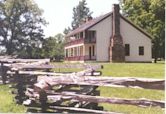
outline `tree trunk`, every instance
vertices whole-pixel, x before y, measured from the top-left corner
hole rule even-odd
[[[13,51],[13,47],[11,41],[9,41],[6,45],[6,54],[8,55],[12,55]]]
[[[158,53],[159,49],[159,47],[158,49],[159,45],[157,39],[154,44],[154,63],[157,63],[158,54],[160,53]]]

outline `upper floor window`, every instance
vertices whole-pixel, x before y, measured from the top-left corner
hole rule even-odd
[[[83,32],[80,33],[80,38],[83,38]]]
[[[144,46],[139,46],[139,55],[144,55]]]
[[[96,31],[88,31],[87,34],[87,38],[90,39],[96,38]]]
[[[129,44],[125,44],[125,56],[129,56],[130,54],[130,45]]]

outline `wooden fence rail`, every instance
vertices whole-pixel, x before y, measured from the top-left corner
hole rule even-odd
[[[86,113],[90,113],[93,114],[91,113],[96,114],[122,114],[124,113],[112,112],[104,111],[96,110],[81,108],[70,107],[58,106],[49,106],[50,109],[53,109],[65,111],[76,111],[80,113],[84,113],[82,112]]]
[[[140,88],[149,89],[164,90],[165,84],[165,80],[161,79],[155,79],[141,78],[117,77],[100,77],[86,76],[68,75],[69,76],[65,76],[47,77],[48,76],[39,77],[41,81],[38,82],[40,83],[36,83],[35,86],[37,88],[43,89],[48,88],[51,86],[60,85],[60,84],[67,85],[73,84],[80,85],[89,85],[100,86],[117,87],[129,87]]]
[[[165,104],[164,101],[153,100],[145,99],[141,98],[143,99],[137,99],[139,100],[133,99],[117,98],[113,98],[97,96],[93,96],[80,94],[77,94],[73,92],[54,92],[46,91],[42,91],[41,95],[42,94],[46,94],[47,99],[53,102],[55,102],[59,100],[77,100],[81,102],[83,101],[97,103],[102,103],[119,104],[132,105],[145,107],[150,106],[154,106],[152,107],[158,106],[162,108],[164,108]],[[38,94],[38,92],[27,91],[26,94],[28,96],[35,99],[39,99],[40,95],[40,90]]]

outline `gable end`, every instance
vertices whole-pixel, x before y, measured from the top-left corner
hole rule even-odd
[[[145,35],[150,39],[152,40],[152,36],[150,35],[141,28],[137,26],[130,21],[126,18],[124,16],[120,15],[121,18],[128,23],[138,30]]]

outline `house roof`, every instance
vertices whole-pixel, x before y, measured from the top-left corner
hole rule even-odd
[[[67,37],[71,36],[75,34],[83,31],[86,30],[95,25],[98,23],[112,14],[112,12],[110,12],[106,14],[93,19],[83,24],[79,27],[72,31],[68,34],[65,36]]]
[[[72,31],[68,34],[67,33],[66,37],[69,37],[77,33],[81,32],[90,28],[103,20],[113,14],[111,13],[113,12],[110,12],[106,14],[93,19],[83,24],[79,27]],[[151,39],[154,37],[152,36],[144,30],[136,25],[132,22],[123,16],[121,14],[120,17],[135,28],[145,35],[149,38]]]

